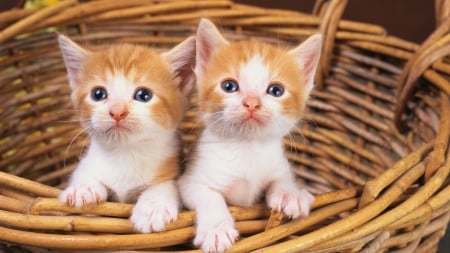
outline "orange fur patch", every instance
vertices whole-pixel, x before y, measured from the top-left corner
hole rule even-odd
[[[167,159],[163,162],[162,163],[159,169],[157,174],[154,178],[151,184],[155,184],[163,182],[170,180],[174,180],[178,175],[179,171],[179,162],[178,157],[174,156]]]
[[[127,203],[136,203],[136,202],[143,191],[144,191],[149,187],[166,181],[173,180],[178,176],[179,170],[178,158],[175,156],[167,159],[161,163],[160,168],[158,168],[158,172],[155,176],[152,181],[147,184],[138,186],[130,190],[127,194],[125,201]],[[117,194],[110,189],[108,195],[112,196],[112,200],[117,201],[117,197],[113,198]]]

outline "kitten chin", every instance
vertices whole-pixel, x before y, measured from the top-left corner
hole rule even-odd
[[[109,198],[122,202],[136,200],[130,219],[138,232],[155,232],[164,230],[166,224],[177,218],[180,202],[174,179],[178,176],[178,162],[179,146],[176,130],[183,116],[186,98],[193,84],[192,64],[195,56],[195,40],[192,36],[167,52],[159,54],[156,50],[142,46],[123,44],[109,46],[99,51],[92,52],[81,47],[67,37],[60,35],[58,39],[68,75],[69,84],[72,91],[71,98],[85,132],[89,134],[91,141],[86,154],[81,160],[71,176],[68,187],[58,196],[62,203],[77,207],[103,202]]]
[[[184,174],[180,178],[178,182],[182,199],[187,207],[197,211],[195,244],[206,252],[223,252],[232,246],[238,235],[233,219],[226,205],[253,205],[264,192],[267,205],[275,211],[282,212],[288,217],[295,218],[307,216],[314,198],[310,193],[298,187],[283,148],[283,138],[296,124],[302,117],[306,101],[313,86],[314,77],[320,54],[322,39],[320,35],[312,36],[294,49],[283,49],[254,40],[231,42],[227,41],[210,21],[202,19],[197,30],[196,41],[196,68],[199,110],[205,128],[201,134],[197,145]]]

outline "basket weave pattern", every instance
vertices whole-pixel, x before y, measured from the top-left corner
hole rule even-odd
[[[260,204],[252,207],[229,207],[242,237],[229,252],[377,252],[398,250],[402,252],[434,252],[450,218],[449,142],[450,130],[450,21],[447,11],[436,12],[438,28],[423,44],[419,45],[388,35],[384,28],[377,25],[341,20],[347,0],[318,0],[312,14],[242,5],[229,1],[111,0],[83,1],[67,0],[40,10],[12,10],[0,14],[0,250],[7,247],[33,251],[83,251],[144,250],[148,252],[170,250],[185,252],[196,251],[190,243],[195,233],[193,212],[183,211],[176,222],[167,225],[167,232],[148,234],[136,234],[128,220],[133,206],[129,204],[107,203],[75,209],[60,204],[56,198],[67,183],[67,177],[75,167],[88,142],[87,136],[81,135],[69,100],[70,92],[63,63],[56,41],[56,31],[66,34],[78,42],[94,48],[112,43],[125,42],[157,46],[163,50],[169,48],[195,32],[200,17],[210,17],[232,39],[255,37],[273,43],[294,45],[320,30],[325,36],[323,52],[314,90],[303,123],[285,139],[286,153],[300,182],[317,196],[311,214],[308,218],[291,221]],[[186,151],[194,145],[198,134],[198,121],[194,105],[180,128]],[[448,10],[449,1],[436,0],[436,10]]]

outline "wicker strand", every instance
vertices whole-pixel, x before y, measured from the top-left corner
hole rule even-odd
[[[60,192],[60,190],[54,188],[49,186],[40,184],[32,181],[17,177],[7,173],[0,171],[0,185],[3,185],[14,188],[19,190],[26,189],[27,192],[35,194],[38,196],[47,197],[57,197]]]
[[[320,66],[318,69],[318,73],[315,80],[318,89],[323,89],[323,81],[325,76],[328,76],[331,62],[332,54],[335,42],[336,34],[338,30],[338,25],[342,15],[347,3],[347,0],[332,0],[329,5],[326,9],[321,17],[322,18],[322,22],[319,29],[324,38],[321,57],[320,62]]]
[[[129,249],[133,248],[137,249],[156,248],[177,244],[186,243],[194,236],[195,232],[193,227],[168,231],[164,233],[140,234],[112,235],[74,235],[52,234],[46,234],[34,232],[29,232],[0,227],[0,231],[3,240],[12,241],[22,244],[28,245],[32,245],[40,247],[50,247],[58,249],[111,249]]]
[[[436,25],[439,26],[448,18],[450,18],[450,1],[446,0],[435,0],[435,11]]]
[[[31,13],[35,12],[34,10],[18,9],[14,9],[7,12],[4,12],[0,13],[0,24],[8,24],[11,22],[13,22],[21,19],[22,18],[29,16]]]
[[[362,253],[374,253],[379,251],[383,243],[390,237],[390,233],[386,231],[382,232],[368,245],[364,247],[365,248],[360,251]]]
[[[296,233],[317,223],[325,217],[332,217],[344,211],[348,211],[356,207],[357,203],[355,199],[350,199],[327,206],[315,211],[308,216],[307,219],[299,219],[291,222],[287,224],[278,226],[266,231],[250,237],[241,240],[236,243],[228,252],[249,252],[253,250],[257,249],[261,247],[267,246],[277,241],[294,233]]]
[[[29,27],[27,31],[32,31],[32,30],[64,24],[72,22],[75,20],[98,13],[102,13],[106,11],[118,9],[123,11],[123,9],[128,7],[143,6],[150,2],[147,0],[129,0],[125,1],[117,0],[104,0],[100,1],[94,1],[83,4],[79,4],[56,15],[42,21],[38,23],[33,27]]]
[[[446,160],[445,156],[448,146],[450,135],[449,131],[444,130],[450,128],[450,104],[449,95],[441,92],[441,109],[442,113],[440,121],[438,133],[436,137],[436,142],[433,151],[430,153],[428,162],[425,173],[425,180],[428,180],[435,172]]]
[[[17,35],[22,33],[22,30],[33,24],[34,24],[44,19],[49,16],[75,4],[78,0],[67,0],[59,2],[59,3],[49,7],[36,12],[29,16],[20,20],[4,30],[0,31],[0,43],[5,41]]]
[[[432,147],[433,143],[429,143],[421,148],[410,154],[402,160],[391,167],[391,169],[374,180],[367,182],[365,187],[359,204],[359,208],[363,207],[372,201],[375,200],[378,195],[385,187],[391,183],[408,169],[415,165],[420,161],[421,161],[425,154],[429,152]]]
[[[417,52],[411,59],[406,66],[400,78],[399,95],[399,101],[395,111],[395,123],[398,129],[404,129],[404,127],[402,116],[406,108],[406,104],[413,92],[413,84],[426,68],[438,59],[450,54],[450,48],[449,44],[450,40],[450,18],[447,18],[437,30],[430,35]]]

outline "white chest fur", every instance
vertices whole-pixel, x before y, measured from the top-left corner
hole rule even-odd
[[[255,203],[258,198],[271,182],[282,177],[290,177],[289,164],[284,154],[281,140],[275,140],[271,139],[263,140],[228,140],[217,142],[211,134],[205,131],[201,137],[197,155],[198,159],[193,165],[195,177],[201,182],[222,193],[229,204],[234,205],[242,205],[247,206]]]
[[[141,142],[138,144],[129,145],[119,144],[113,147],[106,148],[95,142],[92,142],[87,154],[81,161],[79,166],[72,176],[72,180],[80,181],[83,180],[89,181],[86,177],[100,182],[105,186],[114,192],[120,202],[126,201],[127,196],[131,190],[150,184],[161,168],[161,164],[168,158],[176,154],[176,149],[175,145],[157,145],[161,143],[152,141],[153,142]]]

